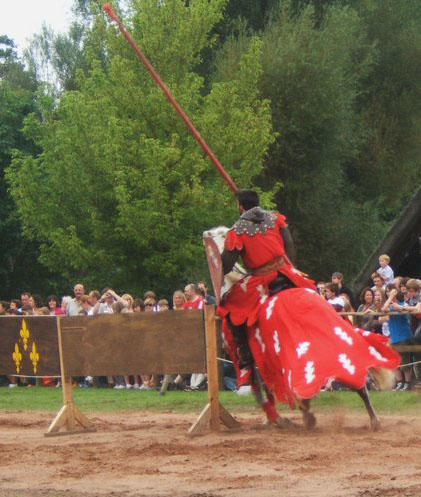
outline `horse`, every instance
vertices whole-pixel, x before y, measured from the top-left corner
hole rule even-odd
[[[268,326],[265,317],[270,314],[277,318],[281,319],[280,314],[284,312],[283,305],[287,296],[291,296],[291,290],[284,290],[269,297],[262,303],[257,324],[254,328],[247,330],[249,346],[265,386],[269,403],[261,403],[260,394],[256,395],[258,401],[265,411],[269,421],[280,427],[289,426],[289,422],[279,416],[275,408],[274,395],[275,385],[287,382],[283,365],[279,360],[279,354],[284,345],[282,339],[272,325]],[[286,400],[292,406],[297,404],[302,414],[303,422],[306,429],[311,430],[316,426],[316,419],[311,409],[311,400],[317,393],[310,398],[293,393],[292,397]],[[227,299],[234,285],[239,284],[247,278],[249,272],[237,262],[230,274],[225,275],[224,284],[221,290],[221,299]],[[387,390],[393,388],[394,380],[392,370],[379,367],[373,367],[368,370],[379,390]],[[371,430],[377,431],[380,427],[380,421],[372,405],[366,385],[361,388],[350,388],[356,391],[363,401],[370,419]],[[220,253],[223,252],[226,235],[229,229],[223,226],[205,231],[202,236],[212,238],[216,244]],[[324,311],[330,320],[334,318],[336,324],[342,324],[342,318],[330,309],[330,305],[326,303]],[[295,289],[297,294],[308,301],[312,298],[304,292],[312,292],[308,289]],[[334,327],[346,329],[342,333],[344,339],[352,340],[348,325]],[[370,350],[383,360],[383,356],[374,347],[379,344],[373,343]],[[370,337],[362,330],[354,329],[354,331],[369,341]],[[229,334],[227,323],[223,322],[224,333]],[[277,397],[283,396],[278,387]],[[320,307],[319,302],[314,301],[315,306]],[[258,389],[255,384],[253,390],[257,393]],[[305,346],[303,345],[301,355],[305,352]],[[301,342],[299,346],[306,344],[309,342]],[[275,374],[277,381],[272,380]],[[317,294],[317,299],[323,300]],[[311,370],[308,374],[311,378]],[[348,368],[352,367],[345,363]],[[342,379],[341,383],[346,384]],[[382,348],[382,352],[387,349]],[[231,352],[235,349],[234,345]]]

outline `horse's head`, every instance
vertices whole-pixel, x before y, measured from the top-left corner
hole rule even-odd
[[[221,290],[221,297],[224,297],[229,291],[232,286],[247,275],[247,273],[243,267],[237,262],[234,266],[233,270],[229,273],[224,276],[224,281]],[[203,232],[203,238],[210,238],[214,241],[217,246],[221,255],[224,249],[225,241],[229,228],[223,226],[219,226]]]
[[[203,232],[203,238],[208,237],[213,239],[216,244],[218,248],[220,253],[222,253],[223,252],[226,236],[229,230],[230,229],[224,226],[219,226]]]

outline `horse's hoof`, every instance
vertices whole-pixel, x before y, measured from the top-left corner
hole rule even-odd
[[[315,428],[316,424],[317,423],[316,418],[313,413],[309,412],[305,412],[307,413],[303,413],[303,417],[304,425],[307,430],[312,430]]]
[[[378,418],[375,418],[371,420],[371,430],[374,431],[379,431],[381,427],[381,424]]]
[[[274,424],[277,428],[282,429],[288,429],[294,427],[294,424],[290,419],[286,418],[278,417],[275,423]]]

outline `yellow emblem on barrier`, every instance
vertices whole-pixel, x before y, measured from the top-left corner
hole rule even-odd
[[[33,342],[32,347],[32,353],[31,351],[30,356],[31,362],[32,360],[34,374],[36,374],[37,370],[37,366],[39,359],[39,354],[37,351],[36,345],[35,342]]]
[[[30,335],[29,329],[28,329],[25,321],[23,318],[22,323],[22,327],[20,331],[20,335],[22,339],[24,349],[26,352],[28,345],[28,343]]]
[[[12,354],[12,358],[16,366],[16,370],[19,375],[20,372],[20,367],[22,360],[22,355],[19,349],[19,347],[17,343],[15,343],[15,348],[13,353]]]

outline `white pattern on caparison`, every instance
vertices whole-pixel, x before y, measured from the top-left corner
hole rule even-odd
[[[379,360],[385,362],[387,362],[387,358],[381,355],[381,353],[376,350],[375,347],[371,346],[369,346],[369,353],[375,357]]]
[[[278,356],[281,350],[280,341],[279,343],[279,338],[277,330],[275,330],[273,334],[274,346],[274,350]]]
[[[345,353],[341,353],[343,354],[339,354],[339,362],[341,363],[345,370],[346,370],[352,375],[356,374],[355,373],[355,365],[352,364],[350,360]]]
[[[264,304],[268,297],[265,289],[263,285],[259,284],[256,288],[260,296],[260,304]]]
[[[266,319],[269,320],[273,312],[274,306],[278,298],[279,297],[275,296],[270,299],[268,304],[266,308]]]
[[[348,343],[349,345],[353,345],[353,339],[340,327],[335,327],[334,330],[335,334],[344,341]]]
[[[313,361],[309,361],[306,363],[305,370],[305,375],[306,383],[308,384],[315,380],[315,372],[314,363]]]
[[[305,354],[306,354],[309,348],[310,344],[310,342],[302,342],[300,343],[299,343],[296,349],[297,354],[298,358],[299,358]]]
[[[262,339],[261,335],[260,334],[260,329],[258,328],[256,328],[255,333],[255,337],[259,344],[261,348],[263,354],[265,352],[266,348],[266,346]]]

